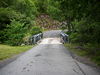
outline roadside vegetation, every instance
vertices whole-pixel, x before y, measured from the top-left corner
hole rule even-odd
[[[4,45],[0,44],[0,61],[11,57],[26,51],[32,48],[33,46],[32,45],[28,46],[14,46]]]
[[[63,29],[67,29],[68,31],[65,33],[69,35],[69,41],[70,43],[65,46],[67,46],[73,49],[74,52],[80,55],[87,56],[94,62],[98,65],[100,66],[100,18],[99,20],[100,16],[99,13],[100,13],[99,9],[100,11],[99,5],[100,7],[100,1],[96,0],[91,0],[93,1],[89,0],[87,1],[85,0],[65,0],[61,1],[61,8],[63,12],[65,22],[64,20],[65,25],[64,23],[63,25]]]
[[[24,43],[25,43],[26,39],[23,38],[25,38],[29,39],[32,35],[42,32],[41,28],[39,26],[35,26],[35,20],[34,22],[36,15],[37,17],[38,12],[35,4],[35,1],[31,0],[12,0],[14,1],[10,0],[0,0],[0,43],[5,44],[6,44],[14,46],[18,46]],[[29,36],[28,38],[26,37]]]
[[[90,61],[95,63],[96,65],[100,67],[100,51],[95,52],[97,51],[94,52],[94,49],[98,48],[94,45],[95,46],[88,45],[80,46],[79,44],[73,43],[75,44],[70,43],[66,43],[65,45],[71,52],[76,54],[77,55],[87,59],[89,59],[89,63]],[[99,48],[100,48],[100,47],[99,46]],[[91,50],[91,51],[90,52],[90,50]],[[85,60],[84,59],[84,61],[85,61]]]

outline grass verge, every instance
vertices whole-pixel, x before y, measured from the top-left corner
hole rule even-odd
[[[32,48],[34,46],[30,45],[32,46],[12,46],[4,45],[0,44],[0,61],[11,57],[18,54],[26,51]]]
[[[94,63],[98,66],[100,67],[100,51],[95,52],[97,53],[92,52],[92,51],[91,47],[86,48],[85,46],[83,47],[81,47],[77,44],[73,44],[69,43],[71,44],[67,43],[64,45],[72,52],[79,56],[84,57],[88,59],[90,59],[90,61]]]

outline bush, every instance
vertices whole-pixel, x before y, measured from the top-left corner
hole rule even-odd
[[[71,35],[70,33],[69,39],[70,37],[70,42],[74,43],[79,41],[79,40],[78,36],[79,37],[78,33],[72,33]]]
[[[100,23],[98,22],[91,21],[90,24],[87,18],[82,18],[80,21],[76,20],[71,23],[74,25],[75,32],[76,31],[80,37],[78,37],[80,43],[81,42],[85,44],[86,43],[100,43],[100,35],[99,37],[100,33],[100,24],[99,26]],[[73,36],[73,33],[72,34]]]
[[[6,28],[7,24],[10,24],[11,22],[11,20],[16,19],[18,21],[19,21],[25,18],[26,20],[27,17],[26,16],[21,14],[22,13],[17,12],[10,8],[0,8],[0,30],[2,30]]]
[[[91,44],[93,43],[88,43],[83,46],[87,49],[87,53],[90,55],[94,55],[95,57],[95,55],[100,56],[100,44],[95,43]]]
[[[4,41],[5,39],[6,41],[5,30],[7,28],[7,24],[9,24],[10,26],[11,20],[15,19],[18,20],[20,20],[23,16],[23,15],[17,12],[16,12],[10,8],[0,8],[0,42],[3,43]]]
[[[16,31],[16,28],[18,28],[18,27],[16,27],[17,24],[16,23],[15,24],[13,23],[13,28],[11,28],[12,25],[12,21],[16,20],[16,22],[20,23],[20,24],[25,24],[23,25],[23,28],[26,28],[25,34],[29,28],[30,29],[31,27],[34,24],[34,21],[32,21],[32,19],[30,17],[27,17],[24,15],[20,13],[13,10],[13,9],[10,8],[0,8],[0,43],[3,43],[8,40],[8,36],[9,34],[7,33],[10,29],[8,29],[10,27],[11,29],[15,28]],[[6,33],[7,35],[5,35]],[[16,27],[16,28],[15,27]],[[6,30],[6,31],[5,31]],[[13,31],[13,30],[12,31]]]
[[[17,18],[17,19],[22,15],[20,15],[13,10],[9,8],[0,8],[0,27],[1,25],[0,30],[1,30],[5,28],[7,24],[10,24],[12,18],[13,19]]]
[[[11,24],[7,26],[9,27],[6,28],[9,28],[5,30],[7,31],[6,34],[7,38],[6,43],[12,45],[21,45],[21,44],[23,41],[23,36],[24,38],[26,31],[27,33],[27,28],[24,27],[25,24],[24,23],[20,23],[19,21],[12,20]]]
[[[84,46],[86,49],[87,55],[91,57],[91,60],[95,62],[96,64],[100,66],[100,44],[94,43],[88,43],[85,45]]]
[[[42,32],[42,29],[40,27],[34,26],[33,26],[30,33],[32,34],[30,35],[34,35]]]

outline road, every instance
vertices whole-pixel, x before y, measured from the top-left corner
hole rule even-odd
[[[15,60],[7,65],[0,69],[0,75],[100,75],[100,73],[94,68],[87,65],[83,64],[72,58],[71,54],[70,53],[64,46],[60,41],[59,35],[60,31],[58,30],[54,31],[48,31],[44,33],[44,37],[46,37],[39,43],[38,44],[38,45],[34,47],[30,50],[26,52]]]

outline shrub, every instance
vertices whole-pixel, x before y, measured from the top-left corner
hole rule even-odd
[[[10,26],[11,20],[16,19],[16,20],[20,20],[24,15],[20,14],[21,13],[16,12],[10,8],[0,8],[0,42],[3,43],[4,41],[5,39],[6,41],[5,30],[7,28],[7,24],[9,24]]]
[[[19,21],[24,18],[26,18],[25,15],[20,14],[22,13],[17,12],[10,8],[0,8],[0,27],[1,25],[0,30],[1,30],[5,29],[8,23],[9,25],[11,22],[11,20],[15,19]]]
[[[79,37],[78,33],[72,33],[71,35],[70,33],[69,39],[70,37],[70,42],[74,43],[79,41],[79,40],[78,36]]]
[[[31,27],[34,24],[34,21],[32,21],[32,19],[30,17],[27,17],[19,12],[17,12],[10,8],[0,8],[0,43],[3,43],[8,40],[8,36],[9,34],[7,33],[10,29],[7,28],[10,28],[12,29],[15,28],[16,31],[16,28],[18,28],[18,27],[16,27],[17,26],[17,23],[16,23],[18,21],[18,23],[20,23],[20,24],[25,24],[23,25],[23,28],[26,28],[26,31],[25,32],[27,32],[28,29],[30,29]],[[16,22],[14,20],[16,20]],[[11,28],[13,26],[13,28]],[[6,33],[7,35],[5,35]],[[12,24],[13,23],[13,25]],[[14,23],[15,23],[15,24]],[[20,29],[20,28],[19,29]],[[5,30],[6,30],[6,31]],[[13,31],[13,30],[12,31]]]
[[[87,49],[87,52],[89,55],[100,56],[100,44],[94,43],[88,43],[83,46]]]
[[[23,41],[23,37],[24,37],[27,30],[25,29],[28,29],[24,27],[25,24],[24,23],[20,23],[19,21],[12,20],[11,24],[7,26],[9,27],[6,27],[9,29],[6,29],[7,33],[6,31],[6,35],[8,38],[6,41],[7,44],[14,45],[20,45]]]
[[[30,35],[34,35],[42,32],[42,29],[40,27],[34,26],[33,26],[30,33],[32,34]]]

